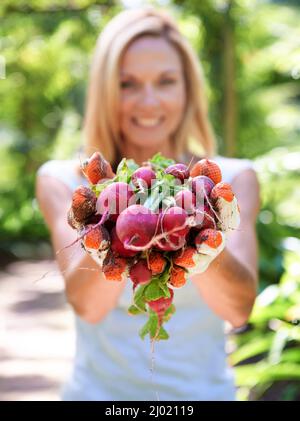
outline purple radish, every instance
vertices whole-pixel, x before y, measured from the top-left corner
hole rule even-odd
[[[116,232],[116,227],[113,227],[110,233],[111,239],[111,249],[118,255],[122,257],[131,257],[137,254],[137,251],[130,250],[126,249],[121,241],[118,236]]]
[[[204,201],[208,199],[212,189],[214,187],[214,183],[209,177],[205,176],[198,176],[192,179],[192,192],[195,194],[196,198],[196,207],[200,209],[202,205],[203,206]]]
[[[127,208],[130,203],[130,199],[135,195],[132,189],[127,183],[121,182],[115,182],[106,187],[100,194],[97,200],[96,208],[98,213],[103,215],[107,211],[109,212],[111,220],[116,221],[117,217],[123,210]]]
[[[174,292],[170,287],[169,289],[170,295],[169,299],[168,297],[162,297],[156,300],[148,301],[148,305],[151,309],[153,311],[157,314],[159,322],[159,325],[161,325],[163,320],[163,317],[166,311],[171,305],[173,301],[174,293]]]
[[[147,284],[151,281],[152,273],[150,269],[148,268],[146,260],[139,260],[138,262],[132,265],[129,271],[129,276],[132,281],[134,284],[136,286],[140,284]]]
[[[131,205],[126,209],[122,211],[117,220],[116,225],[116,231],[119,238],[125,246],[123,247],[130,249],[130,245],[137,247],[143,247],[147,245],[152,239],[155,233],[156,228],[158,219],[158,215],[153,212],[145,207],[141,205]]]
[[[181,181],[182,184],[186,179],[188,179],[190,175],[190,174],[189,170],[187,166],[183,164],[175,164],[171,165],[165,170],[166,174],[170,174]]]
[[[154,171],[148,166],[144,166],[139,168],[132,174],[131,180],[135,187],[150,188],[152,183],[156,179],[156,175]]]
[[[188,215],[185,210],[178,206],[175,206],[170,208],[163,212],[161,219],[162,231],[167,234],[171,231],[176,228],[183,227],[169,234],[175,234],[178,236],[185,236],[189,230],[189,226],[183,224],[186,224]]]

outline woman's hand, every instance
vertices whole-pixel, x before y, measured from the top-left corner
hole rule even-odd
[[[99,266],[82,248],[79,242],[68,248],[66,247],[77,239],[77,233],[68,224],[67,219],[67,215],[72,198],[72,192],[68,187],[54,177],[42,175],[44,176],[38,176],[36,184],[36,195],[41,211],[50,230],[51,238],[54,252],[58,252],[56,258],[60,269],[65,281],[66,294],[68,302],[71,304],[75,311],[81,318],[90,323],[97,323],[111,311],[117,304],[120,296],[125,286],[125,282],[106,282]]]
[[[235,327],[239,327],[246,323],[250,315],[256,297],[257,281],[257,243],[255,227],[256,220],[260,205],[259,190],[259,186],[256,174],[251,168],[244,171],[235,178],[232,183],[233,190],[236,195],[239,204],[241,221],[238,229],[228,235],[227,244],[225,248],[212,263],[205,272],[201,274],[193,275],[191,278],[197,287],[201,295],[210,307],[222,318],[229,321]]]

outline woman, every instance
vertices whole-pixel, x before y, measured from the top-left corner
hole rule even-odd
[[[56,256],[65,280],[66,296],[75,313],[77,337],[77,347],[72,375],[63,392],[63,400],[153,400],[158,395],[161,400],[235,400],[235,390],[232,372],[227,364],[224,346],[224,320],[236,328],[245,324],[251,312],[256,295],[257,273],[257,252],[255,230],[255,222],[259,207],[259,189],[257,179],[249,161],[224,158],[216,155],[213,134],[208,118],[202,76],[197,57],[170,17],[164,13],[151,8],[145,8],[122,12],[109,23],[98,39],[91,71],[85,118],[85,150],[87,157],[99,149],[115,169],[122,156],[133,159],[140,164],[159,152],[180,162],[189,163],[188,139],[192,137],[202,146],[203,156],[213,158],[221,167],[224,181],[231,182],[242,212],[240,229],[231,234],[224,250],[202,274],[193,275],[188,283],[175,294],[176,315],[168,322],[169,340],[158,342],[155,351],[155,364],[154,383],[150,372],[149,342],[139,339],[138,332],[143,323],[142,317],[130,317],[127,312],[132,292],[130,282],[114,283],[107,282],[90,256],[77,247],[75,256],[74,248],[69,248]],[[77,237],[67,223],[66,215],[71,203],[72,191],[80,184],[86,183],[82,177],[76,160],[64,161],[50,161],[41,167],[37,179],[37,197],[46,222],[50,230],[54,250],[60,250]]]

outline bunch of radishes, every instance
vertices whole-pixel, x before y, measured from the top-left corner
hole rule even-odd
[[[83,173],[89,182],[91,187],[80,186],[74,191],[71,208],[68,213],[68,221],[72,228],[77,229],[82,246],[99,264],[106,279],[110,281],[122,281],[129,277],[132,283],[134,294],[133,302],[129,309],[130,314],[146,313],[149,317],[147,322],[140,332],[141,338],[148,334],[152,340],[167,339],[168,335],[163,326],[175,311],[173,303],[174,289],[183,287],[190,273],[203,272],[225,246],[226,232],[239,226],[239,210],[237,202],[230,185],[222,181],[221,169],[214,161],[206,159],[199,160],[190,170],[186,165],[165,158],[158,153],[140,167],[132,160],[122,159],[115,175],[106,159],[97,151],[81,167]]]

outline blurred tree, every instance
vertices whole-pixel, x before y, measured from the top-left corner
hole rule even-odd
[[[0,54],[6,59],[6,78],[0,81],[1,110],[0,115],[0,134],[1,138],[0,151],[4,159],[0,179],[1,206],[0,211],[0,247],[3,251],[14,250],[14,242],[22,240],[28,243],[47,237],[47,232],[34,200],[34,186],[36,169],[44,162],[52,158],[66,158],[78,148],[81,139],[80,130],[84,105],[86,83],[90,56],[97,36],[103,26],[121,7],[110,1],[90,1],[86,0],[60,1],[55,2],[50,0],[36,1],[5,0],[0,3]]]
[[[173,0],[185,16],[197,16],[201,30],[201,38],[198,46],[199,56],[202,60],[210,88],[211,117],[217,134],[221,153],[231,156],[248,157],[253,158],[267,152],[273,147],[295,141],[295,127],[290,125],[293,120],[293,113],[299,113],[299,92],[300,86],[298,73],[299,43],[295,40],[299,39],[299,8],[280,6],[266,2],[242,0],[179,0]],[[273,116],[275,109],[278,115],[286,111],[287,104],[291,105],[289,109],[289,122],[285,121],[280,128],[288,129],[288,135],[283,138],[283,134]]]

